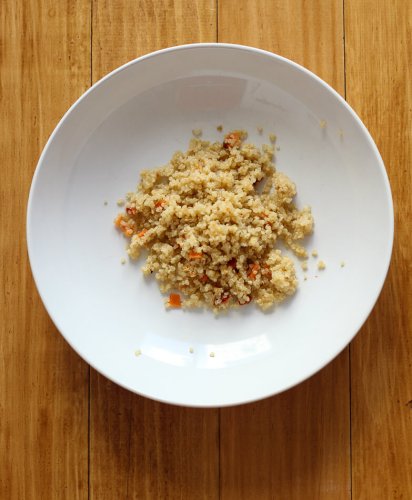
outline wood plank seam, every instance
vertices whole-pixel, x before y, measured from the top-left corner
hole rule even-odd
[[[351,352],[351,344],[349,344],[348,349],[348,380],[349,402],[349,463],[350,499],[352,500],[353,496],[353,489],[352,485],[353,481],[353,474],[352,439],[352,387]],[[342,0],[342,20],[343,42],[343,96],[346,101],[347,86],[346,63],[346,35],[345,12],[345,4],[346,0]]]

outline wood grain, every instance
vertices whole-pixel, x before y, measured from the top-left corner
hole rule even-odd
[[[50,133],[66,109],[87,87],[90,81],[90,4],[84,0],[38,1],[6,1],[0,3],[0,107],[2,144],[0,150],[2,174],[0,185],[0,281],[1,285],[0,324],[0,499],[68,499],[87,498],[88,367],[67,345],[56,331],[42,305],[35,288],[28,264],[25,236],[26,202],[33,172],[40,153]]]
[[[210,499],[218,498],[218,489],[219,465],[218,458],[219,440],[217,410],[207,410],[183,408],[159,403],[135,395],[116,386],[103,377],[94,373],[92,380],[91,403],[91,453],[90,472],[91,498],[102,499],[112,499],[116,497],[123,499],[135,498],[161,499],[165,498]]]
[[[170,46],[199,42],[216,42],[216,0],[97,0],[93,0],[93,81],[97,80],[113,69],[141,55]]]
[[[221,498],[226,499],[248,499],[252,498],[288,500],[317,499],[350,499],[350,454],[349,359],[347,350],[321,372],[303,384],[277,397],[246,406],[221,410]],[[343,94],[344,86],[343,8],[342,1],[317,0],[313,2],[277,1],[238,2],[234,0],[220,0],[219,5],[219,22],[218,31],[219,41],[245,44],[267,49],[293,59],[317,73]]]
[[[385,500],[412,498],[412,348],[411,221],[412,103],[412,3],[404,0],[255,0],[58,0],[2,0],[0,7],[0,124],[2,134],[0,200],[0,499],[111,499],[144,498],[322,500],[326,499]],[[395,202],[396,235],[391,269],[382,294],[365,327],[352,344],[350,379],[348,350],[313,378],[284,394],[254,404],[221,410],[186,409],[155,403],[121,389],[92,370],[89,383],[89,369],[60,337],[40,302],[29,270],[24,233],[27,197],[34,168],[46,140],[65,110],[89,85],[114,68],[143,53],[176,44],[217,40],[224,42],[243,43],[271,50],[307,66],[344,94],[346,80],[347,99],[371,130],[387,166]],[[349,419],[349,392],[351,387],[351,441]]]
[[[137,396],[121,389],[92,371],[91,380],[91,409],[90,490],[91,498],[100,499],[127,498],[152,499],[218,499],[219,489],[219,471],[218,410],[203,410],[175,407],[158,403]],[[216,41],[216,17],[215,2],[210,0],[138,1],[111,1],[93,0],[93,80],[97,79],[116,67],[142,54],[168,46],[198,41]]]
[[[293,0],[257,0],[252,2],[233,0],[218,0],[218,42],[237,43],[253,46],[271,51],[293,60],[305,66],[315,72],[342,94],[344,93],[344,60],[343,37],[343,0],[313,0],[309,2]]]
[[[347,90],[348,101],[360,115],[376,140],[389,174],[395,206],[395,238],[392,263],[387,281],[378,303],[365,326],[352,345],[352,411],[353,499],[411,499],[412,493],[412,344],[410,335],[412,331],[411,230],[412,201],[411,196],[412,132],[412,3],[401,0],[391,2],[347,0],[345,6]]]

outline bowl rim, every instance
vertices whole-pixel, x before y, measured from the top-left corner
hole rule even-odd
[[[330,363],[349,345],[365,323],[372,311],[380,295],[388,273],[393,250],[394,234],[394,211],[393,200],[388,175],[380,153],[369,131],[358,115],[348,103],[333,87],[307,68],[287,58],[270,51],[251,46],[228,43],[208,42],[206,43],[194,43],[172,46],[157,50],[138,57],[116,68],[105,75],[86,90],[65,112],[50,135],[41,153],[33,175],[28,198],[26,214],[26,238],[29,261],[32,275],[38,292],[44,307],[56,328],[68,344],[86,363],[112,382],[138,395],[163,403],[186,407],[210,408],[227,407],[251,403],[280,394],[300,384],[317,373]],[[333,356],[326,360],[308,373],[303,374],[295,381],[280,390],[276,390],[263,396],[258,396],[227,403],[218,403],[192,404],[179,401],[175,398],[165,399],[154,397],[149,394],[139,392],[132,387],[115,379],[103,369],[99,368],[73,344],[60,326],[60,322],[52,313],[46,299],[40,289],[40,280],[37,272],[33,266],[32,234],[31,229],[32,205],[40,170],[51,144],[65,121],[77,106],[91,93],[105,82],[114,76],[147,59],[152,59],[170,52],[204,49],[230,49],[263,55],[282,62],[309,76],[336,98],[343,105],[360,127],[375,156],[384,186],[389,212],[389,243],[386,261],[383,267],[379,285],[370,300],[370,306],[366,310],[363,318],[343,346],[338,346]]]

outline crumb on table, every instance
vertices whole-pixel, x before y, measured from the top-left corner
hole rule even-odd
[[[261,135],[263,132],[263,127],[259,126],[257,128],[258,133]]]
[[[120,207],[124,205],[125,203],[124,199],[121,199],[121,198],[117,200],[117,205]]]
[[[341,261],[340,266],[341,268],[345,267],[345,261]]]
[[[135,350],[135,353],[134,353],[136,357],[140,356],[142,353],[143,352],[139,349]]]
[[[318,251],[315,249],[313,249],[311,253],[312,256],[314,257],[318,257]]]
[[[125,265],[126,264],[126,260],[123,256],[120,261],[122,265]]]
[[[217,131],[222,132],[223,128],[223,125],[219,125],[215,128],[217,128]]]
[[[106,199],[104,202],[105,207],[106,206],[108,205],[108,201]]]
[[[303,271],[307,271],[308,269],[307,261],[306,260],[302,262],[301,267]]]
[[[189,351],[192,355],[194,353],[194,349],[195,348],[191,347],[190,346]]]
[[[319,125],[321,129],[325,129],[327,125],[327,124],[326,120],[320,120]]]
[[[321,259],[318,263],[318,266],[317,266],[319,270],[324,270],[326,267],[326,265],[324,261],[322,260]]]
[[[274,133],[270,133],[269,136],[269,138],[270,142],[275,143],[277,139],[277,137]]]
[[[209,356],[213,358],[214,356],[215,358],[215,353],[214,352],[210,352]]]
[[[200,137],[202,134],[202,129],[198,128],[197,129],[193,129],[192,132],[193,136],[196,137]]]

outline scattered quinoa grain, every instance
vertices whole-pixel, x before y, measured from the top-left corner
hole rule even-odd
[[[321,259],[318,263],[318,266],[317,266],[319,270],[324,270],[326,267],[326,265],[324,261],[322,260]]]
[[[200,137],[202,134],[202,129],[198,128],[199,129],[193,129],[192,132],[193,136],[196,137]]]
[[[189,351],[191,354],[195,352],[194,351],[193,347],[191,347],[190,346]]]
[[[105,207],[106,206],[108,205],[108,201],[105,200],[104,203]]]
[[[260,135],[263,134],[263,127],[259,126],[258,125],[257,130]]]
[[[303,271],[307,271],[308,269],[307,261],[303,261],[305,262],[302,262],[301,267]]]
[[[210,352],[209,356],[213,358],[214,356],[215,358],[215,353],[214,352]]]
[[[314,257],[318,257],[318,251],[315,249],[313,249],[311,253],[312,256]]]
[[[223,126],[221,125],[219,125],[215,128],[217,128],[217,131],[222,132],[223,128]]]
[[[275,143],[277,139],[277,137],[274,133],[270,133],[269,135],[269,139],[271,143]]]
[[[120,261],[122,265],[125,265],[126,264],[126,260],[123,256]]]
[[[341,261],[340,266],[341,268],[345,267],[345,262],[343,261]]]
[[[117,205],[120,207],[124,205],[125,203],[124,199],[118,199],[117,201]]]
[[[321,129],[325,129],[327,125],[327,122],[324,120],[320,120],[319,125]]]
[[[134,354],[135,354],[136,357],[140,356],[142,353],[140,349],[137,349]]]
[[[304,275],[304,281],[308,281],[306,280],[308,279],[306,275]]]

